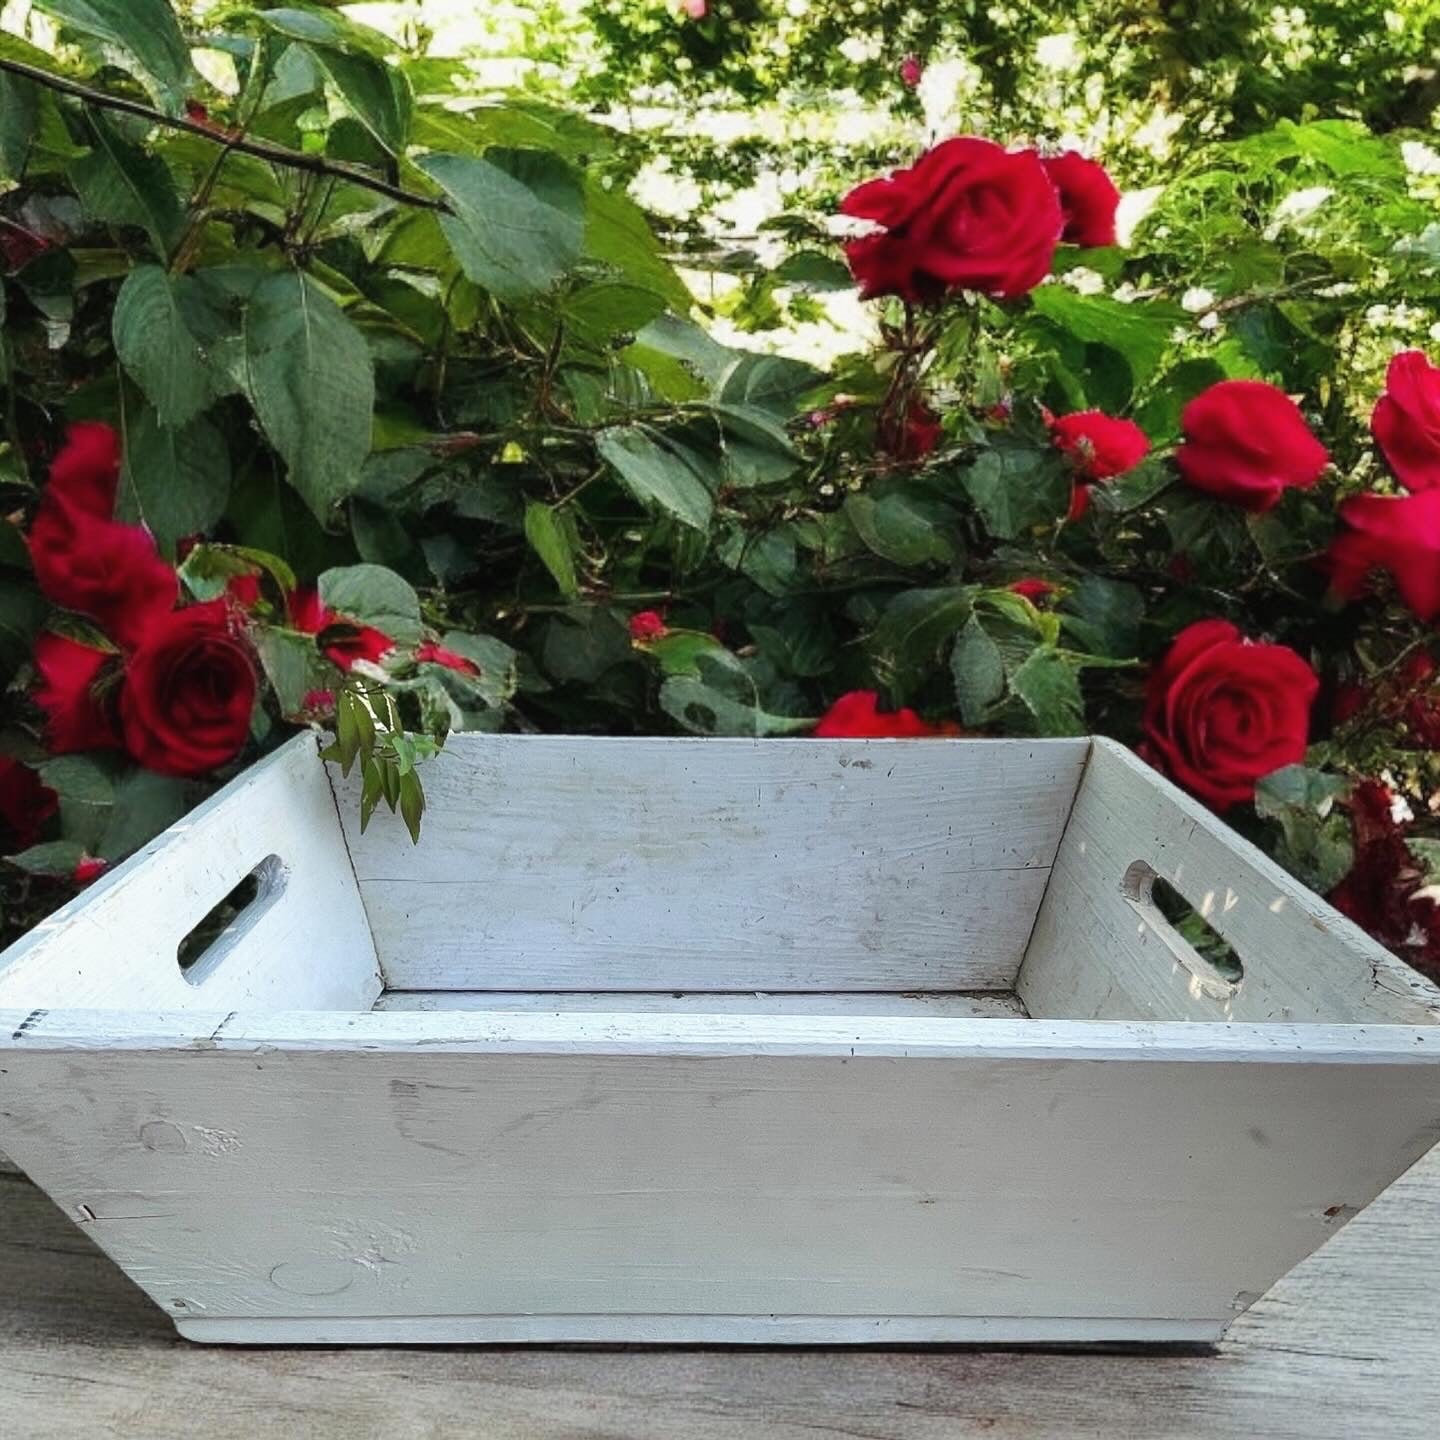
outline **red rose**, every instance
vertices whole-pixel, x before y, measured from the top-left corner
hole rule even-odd
[[[846,255],[864,298],[892,295],[911,301],[936,300],[953,289],[964,288],[1009,299],[1027,293],[1048,275],[1063,224],[1057,194],[1035,152],[1012,153],[987,140],[969,137],[949,140],[926,152],[913,167],[864,184],[847,194],[840,207],[842,214],[879,223],[886,233],[866,235],[847,244]]]
[[[960,735],[960,728],[952,722],[944,722],[937,726],[928,725],[913,709],[903,708],[892,713],[879,713],[879,695],[872,691],[854,691],[840,697],[818,722],[813,733],[818,738],[912,738]]]
[[[73,876],[74,883],[81,886],[89,885],[108,869],[108,861],[86,854],[82,854],[74,869]]]
[[[1085,247],[1107,247],[1116,244],[1116,214],[1121,194],[1102,166],[1073,150],[1068,150],[1059,156],[1042,160],[1045,171],[1057,191],[1064,221],[1062,240]]]
[[[629,634],[634,643],[643,645],[663,638],[668,632],[668,627],[662,615],[653,609],[632,614],[628,623]]]
[[[1402,693],[1407,697],[1402,712],[1408,738],[1415,746],[1425,749],[1440,749],[1440,696],[1435,693],[1434,679],[1437,671],[1436,660],[1424,651],[1413,654],[1402,668],[1398,677]]]
[[[93,618],[111,637],[129,647],[157,615],[172,610],[179,596],[178,579],[172,567],[158,555],[153,537],[144,528],[101,519],[54,496],[47,496],[30,530],[29,545],[37,581],[44,595],[57,605]]]
[[[118,435],[111,426],[97,422],[80,422],[69,427],[64,445],[51,464],[47,494],[66,502],[75,509],[102,519],[112,519],[120,475],[120,447]]]
[[[303,633],[323,637],[321,647],[326,656],[341,670],[348,671],[360,660],[377,665],[394,647],[394,641],[376,628],[360,624],[336,613],[322,603],[316,589],[297,589],[287,597],[287,608],[292,626]]]
[[[1054,593],[1056,589],[1055,584],[1040,578],[1025,578],[1010,583],[1007,588],[1012,592],[1028,600],[1033,604],[1038,604],[1041,600]]]
[[[1400,497],[1363,494],[1342,502],[1338,514],[1348,528],[1333,540],[1330,548],[1331,584],[1342,597],[1353,598],[1362,588],[1371,571],[1378,569],[1390,572],[1403,599],[1421,620],[1428,622],[1440,613],[1440,488]]]
[[[120,742],[111,711],[100,682],[108,663],[117,658],[112,652],[98,649],[58,634],[46,632],[36,640],[33,659],[42,681],[33,698],[47,716],[46,746],[54,754],[118,747]]]
[[[1286,646],[1248,641],[1232,624],[1219,619],[1198,622],[1184,629],[1149,678],[1144,719],[1146,759],[1219,812],[1253,798],[1256,782],[1273,771],[1303,759],[1308,737],[1310,709],[1320,685],[1308,662]]]
[[[1177,453],[1177,463],[1187,483],[1217,498],[1256,512],[1272,509],[1287,488],[1312,486],[1329,463],[1328,452],[1309,430],[1298,407],[1283,391],[1263,381],[1228,380],[1217,383],[1189,402],[1181,415],[1185,441]]]
[[[1411,491],[1440,487],[1440,367],[1433,366],[1422,352],[1412,350],[1394,356],[1387,373],[1387,388],[1374,407],[1371,426],[1375,438],[1397,478]]]
[[[0,854],[10,855],[29,848],[37,842],[42,828],[58,811],[58,797],[31,767],[8,756],[0,756]]]
[[[1133,421],[1111,417],[1096,409],[1054,418],[1049,421],[1054,444],[1069,457],[1078,475],[1085,481],[1104,481],[1126,473],[1143,461],[1149,452],[1150,444],[1143,430]]]
[[[445,648],[436,643],[427,641],[418,646],[415,653],[415,658],[418,663],[436,664],[465,675],[476,676],[480,674],[480,668],[470,659],[454,651]]]
[[[125,746],[140,764],[156,773],[193,777],[212,771],[235,757],[247,739],[258,682],[248,652],[232,632],[223,599],[175,611],[156,620],[129,661],[118,707]]]
[[[911,401],[903,418],[898,423],[893,419],[881,428],[879,437],[880,448],[894,459],[906,463],[915,463],[927,457],[939,446],[944,436],[941,419],[924,400],[916,398]]]
[[[262,590],[260,577],[253,572],[234,575],[227,581],[225,593],[226,599],[241,610],[250,610],[261,600]]]
[[[1084,518],[1091,508],[1093,486],[1084,484],[1075,484],[1072,489],[1070,502],[1066,518],[1068,523],[1074,523]]]
[[[909,54],[902,61],[899,67],[899,76],[903,84],[908,88],[914,89],[919,85],[924,73],[924,65],[916,54]]]

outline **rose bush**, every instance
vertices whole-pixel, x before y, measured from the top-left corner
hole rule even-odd
[[[0,42],[0,236],[3,240],[0,654],[9,678],[0,789],[7,926],[19,931],[300,724],[326,730],[336,759],[362,768],[366,816],[382,800],[419,825],[424,757],[456,728],[937,739],[1105,732],[1132,745],[1409,959],[1440,972],[1433,796],[1440,785],[1433,622],[1440,613],[1440,486],[1435,485],[1435,181],[1407,136],[1378,137],[1347,120],[1281,121],[1136,176],[1154,189],[1123,225],[1108,166],[1052,144],[958,135],[849,175],[823,214],[796,206],[751,246],[699,243],[689,222],[662,242],[627,191],[651,144],[526,94],[455,106],[460,76],[328,8],[218,9],[187,35],[157,0],[146,23],[175,27],[165,53],[65,6],[60,57]],[[824,369],[784,354],[781,323],[825,324],[827,295],[862,289],[878,339]],[[234,63],[234,84],[216,91],[180,59],[197,42]],[[675,26],[696,46],[731,33],[729,6]],[[670,254],[716,279],[683,283]],[[722,345],[717,319],[761,349]]]

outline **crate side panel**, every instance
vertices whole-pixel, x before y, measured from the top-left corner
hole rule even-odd
[[[368,1010],[381,990],[374,947],[314,736],[301,735],[255,765],[0,955],[0,1007],[144,1010],[309,1009]],[[280,882],[271,902],[263,903],[229,949],[199,962],[194,983],[182,973],[177,953],[181,941],[242,879],[272,855],[278,859]]]
[[[1033,1016],[1078,1020],[1208,1021],[1431,1025],[1440,1020],[1440,991],[1201,806],[1121,746],[1109,741],[1096,741],[1016,985],[1022,1000]],[[1237,985],[1219,984],[1206,967],[1190,968],[1177,954],[1168,928],[1126,894],[1126,874],[1139,861],[1172,884],[1239,955],[1245,973]]]
[[[370,1339],[387,1339],[384,1317],[560,1315],[990,1316],[1226,1322],[1424,1152],[1440,1133],[1440,1066],[1288,1063],[1064,1060],[542,1055],[293,1051],[256,1048],[95,1053],[12,1050],[4,1079],[5,1145],[170,1314],[187,1320],[374,1318]]]
[[[954,990],[1011,988],[1088,748],[1088,742],[658,740],[461,735],[426,769],[427,811],[420,846],[412,847],[401,826],[379,823],[358,834],[358,803],[342,785],[339,806],[387,983],[391,989],[728,990]]]

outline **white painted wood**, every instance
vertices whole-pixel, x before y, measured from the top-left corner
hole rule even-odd
[[[380,990],[374,950],[314,737],[306,733],[259,762],[0,955],[0,1007],[51,1007],[222,1010],[241,1007],[368,1008]],[[179,942],[248,874],[270,856],[278,857],[282,883],[238,918],[235,936],[224,936],[186,978],[177,962]]]
[[[1092,1024],[1038,1021],[716,1015],[378,1012],[364,1015],[110,1016],[110,1041],[96,1045],[97,1016],[48,1014],[0,1046],[7,1149],[171,1315],[239,1339],[233,1320],[285,1322],[272,1336],[334,1338],[343,1319],[358,1339],[470,1339],[521,1315],[560,1317],[532,1333],[564,1340],[578,1316],[665,1317],[665,1338],[712,1338],[713,1317],[796,1316],[792,1339],[836,1339],[835,1323],[871,1315],[924,1326],[993,1321],[989,1339],[1023,1341],[1064,1320],[1091,1338],[1154,1338],[1157,1321],[1213,1334],[1428,1148],[1440,1134],[1440,1045],[1416,1028]],[[628,1338],[643,1339],[654,1320],[634,1320]]]
[[[0,1186],[0,1380],[6,1434],[31,1440],[143,1434],[146,1440],[245,1440],[303,1432],[308,1440],[474,1436],[489,1440],[569,1440],[601,1436],[640,1440],[1202,1440],[1433,1440],[1440,1399],[1440,1368],[1435,1364],[1440,1265],[1440,1157],[1437,1149],[1234,1323],[1216,1354],[1175,1351],[1094,1355],[1049,1349],[643,1349],[420,1349],[224,1349],[175,1343],[169,1323],[41,1193],[19,1181]]]
[[[387,984],[393,989],[818,990],[1010,990],[1087,752],[1085,741],[760,741],[457,735],[425,772],[428,813],[418,849],[399,825],[378,823],[358,834],[358,790],[339,783],[339,807]]]
[[[504,1345],[513,1344],[766,1345],[930,1345],[1097,1344],[1106,1342],[1212,1344],[1222,1337],[1225,1325],[1212,1321],[1027,1317],[827,1316],[518,1315],[512,1316],[413,1316],[370,1318],[177,1320],[176,1329],[184,1338],[207,1344],[278,1345]]]
[[[1031,1015],[1106,1020],[1361,1022],[1428,1025],[1440,1020],[1440,991],[1123,747],[1097,738],[1015,988]],[[1191,950],[1146,898],[1136,864],[1164,876],[1233,947],[1245,967],[1238,985],[1224,981]]]
[[[1024,1009],[1013,995],[997,992],[887,994],[878,992],[824,994],[820,993],[614,992],[531,992],[387,991],[377,999],[375,1010],[389,1012],[541,1011],[556,1014],[595,1013],[731,1014],[848,1016],[928,1016],[934,1018],[1026,1018]]]

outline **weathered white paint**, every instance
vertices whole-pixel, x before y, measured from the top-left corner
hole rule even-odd
[[[567,926],[544,867],[623,866],[618,820],[641,825],[646,809],[617,780],[649,743],[472,740],[449,754],[435,826],[417,851],[381,846],[443,922],[446,949],[427,960],[417,917],[415,979],[382,995],[358,899],[380,926],[375,868],[354,887],[312,743],[235,784],[189,822],[189,846],[163,841],[87,898],[49,938],[47,964],[1,968],[0,1143],[193,1338],[276,1342],[546,1340],[897,1341],[1209,1338],[1440,1138],[1438,997],[1204,814],[1113,748],[1097,744],[1020,980],[1020,993],[954,994],[956,985],[1002,986],[1036,910],[990,910],[1006,874],[1044,877],[1079,773],[1075,747],[1028,747],[1054,770],[1048,804],[1017,776],[1023,745],[689,744],[646,793],[694,891],[693,931],[668,895],[651,934],[641,934],[643,885],[603,913],[626,933],[624,947]],[[157,915],[177,934],[268,853],[306,857],[325,902],[291,884],[200,984],[158,985],[174,968],[174,942],[144,943]],[[1200,881],[1227,886],[1219,923],[1248,961],[1246,981],[1225,995],[1145,905],[1137,861],[1197,898]],[[705,907],[702,834],[684,828],[687,786],[707,824],[742,831],[712,858],[725,905]],[[487,995],[496,924],[534,972]],[[926,969],[922,944],[941,905],[967,938]],[[145,998],[120,1011],[123,981],[97,986],[102,954],[117,954]],[[900,930],[894,955],[854,934],[877,915]],[[537,848],[548,775],[550,803],[574,820],[548,819],[551,852]],[[184,889],[166,873],[176,866],[209,877]],[[1018,814],[979,787],[986,768]],[[751,937],[717,946],[711,924]],[[585,794],[612,807],[602,822],[581,803]],[[217,835],[235,852],[204,867]],[[890,781],[908,823],[887,814]],[[622,994],[649,974],[655,994]]]
[[[1027,1018],[1015,995],[1002,992],[915,992],[901,995],[878,992],[823,993],[615,992],[534,992],[387,991],[378,998],[375,1008],[382,1011],[458,1012],[473,1011],[499,1012],[536,1011],[558,1014],[596,1013],[735,1014],[806,1016],[927,1016],[933,1018]]]
[[[339,783],[339,807],[388,986],[406,990],[1011,990],[1086,754],[1085,741],[759,741],[458,735],[426,770],[425,835],[417,852],[401,825],[379,821],[358,835],[358,789]]]
[[[1218,1329],[1436,1140],[1440,1045],[1412,1064],[1396,1031],[1377,1037],[1378,1064],[1353,1043],[1340,1063],[1308,1063],[1239,1027],[1226,1063],[1224,1038],[1163,1024],[1129,1034],[1130,1058],[1094,1063],[1112,1026],[1088,1026],[1072,1059],[1055,1058],[1068,1026],[1018,1021],[869,1019],[864,1038],[846,1046],[843,1021],[744,1016],[470,1014],[443,1022],[474,1040],[440,1041],[433,1014],[352,1016],[347,1050],[298,1039],[307,1022],[242,1016],[189,1038],[127,1051],[68,1044],[47,1016],[14,1041],[6,1065],[7,1144],[21,1163],[171,1314],[188,1321],[422,1318],[424,1338],[464,1338],[514,1315],[813,1316],[818,1328],[793,1338],[834,1337],[831,1321],[871,1315],[937,1323],[994,1318],[994,1339],[1028,1339],[1032,1322],[1104,1320],[1106,1336],[1167,1321]],[[565,1025],[588,1027],[583,1051],[563,1053]],[[674,1025],[683,1033],[670,1055],[653,1039]],[[1213,1063],[1183,1061],[1207,1038]]]
[[[1016,987],[1030,1014],[1090,1019],[1228,1020],[1434,1024],[1440,1017],[1440,991],[1276,865],[1217,818],[1114,741],[1096,740]],[[1233,947],[1245,967],[1238,985],[1221,980],[1145,899],[1144,868],[1166,878]]]
[[[124,1008],[128,1009],[367,1008],[381,991],[375,954],[314,737],[306,733],[269,756],[38,926],[0,956],[0,1007]],[[235,937],[224,936],[187,977],[179,968],[179,943],[243,878],[272,855],[281,869],[277,888],[238,918]]]

